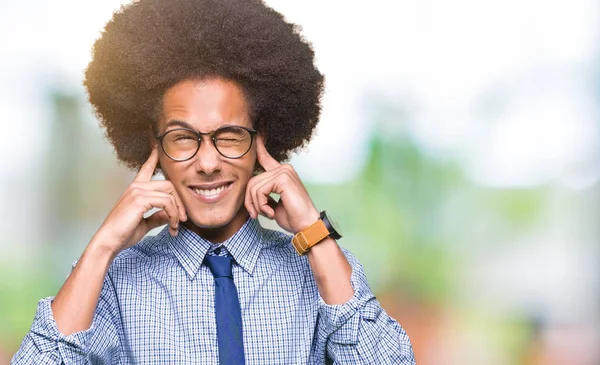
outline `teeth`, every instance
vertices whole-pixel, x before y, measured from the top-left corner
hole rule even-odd
[[[221,186],[221,187],[214,189],[200,189],[194,188],[194,191],[198,194],[204,196],[213,196],[217,195],[223,191],[226,187],[227,186]]]

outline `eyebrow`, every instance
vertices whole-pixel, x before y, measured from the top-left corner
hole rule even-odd
[[[193,130],[203,134],[207,134],[197,130],[190,124],[184,121],[178,120],[170,120],[167,124],[165,128],[165,134],[169,129],[170,127],[175,126],[176,126]],[[226,127],[239,127],[238,125],[232,124],[225,124],[218,128],[216,129],[218,129]]]
[[[170,127],[173,126],[179,126],[181,127],[190,129],[195,130],[195,128],[188,123],[184,121],[178,120],[172,120],[168,122],[166,126],[165,131]]]

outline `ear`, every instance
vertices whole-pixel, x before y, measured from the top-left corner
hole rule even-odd
[[[159,155],[160,153],[160,142],[155,136],[155,135],[154,131],[152,127],[149,127],[147,133],[147,138],[149,145],[150,149],[157,147],[159,148]],[[160,158],[156,165],[155,173],[159,171],[163,173],[160,162]]]
[[[257,132],[257,136],[260,136],[265,144],[266,147],[268,137],[267,133],[263,130],[258,130]]]
[[[156,138],[156,132],[152,125],[151,125],[147,128],[146,133],[147,141],[148,141],[150,149],[151,149],[155,147],[160,147],[159,145],[160,141]]]
[[[257,141],[258,137],[261,137],[259,138],[263,140],[262,141],[265,147],[268,151],[268,137],[267,132],[266,134],[264,130],[259,130],[255,137],[255,142],[254,140],[255,148],[258,142]]]

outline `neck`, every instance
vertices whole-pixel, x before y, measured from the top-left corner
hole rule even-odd
[[[222,243],[234,235],[242,227],[249,217],[247,210],[242,206],[240,210],[236,214],[228,223],[220,227],[202,227],[195,225],[191,220],[181,223],[187,228],[194,232],[203,238],[214,244]]]

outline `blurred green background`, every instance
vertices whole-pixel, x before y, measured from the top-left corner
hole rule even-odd
[[[600,192],[599,66],[600,4],[590,0],[390,1],[334,2],[270,0],[266,2],[300,25],[316,50],[318,65],[327,78],[321,122],[312,143],[291,160],[306,184],[319,209],[325,209],[339,221],[345,236],[339,243],[353,252],[364,265],[371,285],[386,310],[403,325],[412,339],[418,364],[600,364],[600,324],[598,219]],[[90,110],[81,81],[92,43],[121,0],[78,2],[71,0],[17,2],[4,0],[0,4],[0,110],[3,118],[0,148],[0,198],[4,203],[0,228],[0,364],[7,364],[28,331],[39,298],[55,295],[76,259],[134,175],[118,164]]]

